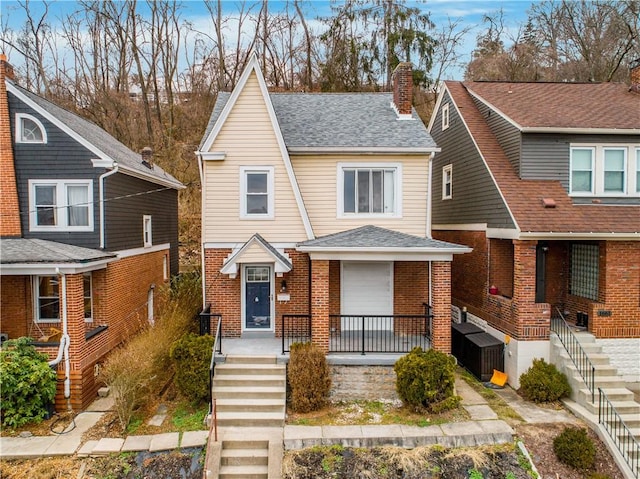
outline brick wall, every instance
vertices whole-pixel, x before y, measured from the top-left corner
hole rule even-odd
[[[21,237],[20,215],[13,154],[13,144],[11,132],[9,107],[5,81],[6,77],[13,78],[13,69],[7,62],[4,54],[0,54],[0,198],[3,198],[0,202],[0,236]]]
[[[423,303],[429,303],[429,267],[428,262],[404,262],[400,261],[394,263],[394,314],[399,315],[422,315],[424,311]]]
[[[330,314],[335,315],[339,315],[341,312],[341,262],[339,261],[331,260],[329,266],[329,279],[330,283],[329,287],[330,303]]]
[[[412,70],[412,64],[407,62],[403,62],[398,64],[393,73],[392,79],[393,85],[393,99],[399,114],[411,114],[412,110],[413,81]]]
[[[329,305],[330,301],[329,286],[329,260],[315,260],[311,262],[312,283],[311,304],[312,326],[312,342],[318,345],[324,352],[328,352],[329,342]]]
[[[282,278],[275,278],[275,285],[276,297],[280,290],[282,281],[285,280],[287,285],[287,292],[290,296],[290,301],[276,301],[275,308],[276,322],[275,327],[276,333],[276,337],[281,337],[282,321],[282,315],[287,314],[309,314],[310,310],[309,302],[310,298],[309,284],[310,278],[310,262],[308,254],[289,249],[284,251],[289,255],[292,262],[292,269],[289,273],[284,273]]]
[[[514,294],[513,290],[514,276],[514,248],[511,240],[497,239],[489,239],[489,285],[498,287],[498,294],[505,297],[511,298]]]
[[[443,261],[436,261],[432,263],[432,287],[433,293],[431,305],[433,314],[432,327],[432,347],[436,350],[448,353],[451,352],[451,275],[451,263]]]
[[[205,304],[211,304],[211,313],[218,313],[222,315],[222,329],[224,337],[239,337],[241,333],[241,274],[238,274],[235,279],[221,273],[220,270],[224,261],[232,251],[231,249],[206,249],[204,253],[205,256],[204,265],[205,270],[203,276],[205,279]]]
[[[31,297],[31,281],[29,276],[0,276],[0,311],[1,315],[0,328],[0,332],[8,334],[9,338],[12,339],[28,335],[29,331],[28,327],[31,323],[33,312]]]

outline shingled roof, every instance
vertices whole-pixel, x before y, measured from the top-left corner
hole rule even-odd
[[[627,85],[620,83],[529,83],[507,82],[464,82],[465,89],[501,112],[522,128],[577,129],[633,129],[637,131],[640,127],[640,95],[630,91]]]
[[[27,101],[33,103],[44,114],[54,121],[58,121],[96,149],[109,159],[116,161],[123,172],[129,171],[136,176],[141,176],[149,181],[179,189],[185,188],[183,184],[171,175],[155,164],[150,168],[143,164],[139,153],[134,152],[97,125],[23,88],[7,78],[8,91],[17,94]]]
[[[0,264],[5,266],[15,264],[65,264],[69,263],[86,264],[94,262],[112,259],[116,259],[117,255],[106,251],[86,248],[57,242],[39,239],[19,238],[4,238],[1,240],[0,257]]]
[[[423,152],[436,150],[437,146],[415,111],[412,114],[413,120],[400,120],[391,105],[393,97],[391,93],[270,93],[269,95],[288,151],[292,153],[331,148],[353,150],[387,150],[391,152]],[[200,147],[203,148],[204,144],[230,97],[230,93],[220,92],[218,97]]]
[[[465,83],[448,81],[446,86],[456,106],[505,199],[521,233],[580,233],[587,236],[591,234],[627,233],[636,234],[640,231],[640,205],[574,204],[568,194],[559,181],[549,180],[524,180],[519,178],[471,96],[469,88],[478,86],[478,82]],[[500,105],[522,121],[527,115],[524,107],[518,107],[506,102]],[[551,86],[550,94],[558,91],[553,84],[540,84],[543,86],[530,87],[529,91],[535,91],[541,104],[544,85]],[[545,198],[552,198],[556,204],[555,208],[546,208],[541,201]],[[576,105],[577,116],[584,115],[583,105]],[[616,124],[630,126],[635,124],[626,120],[621,120]],[[615,89],[619,94],[628,99],[626,91]],[[524,103],[531,106],[536,99],[529,99]],[[632,101],[640,106],[640,96]],[[633,127],[640,128],[640,117]],[[490,87],[486,86],[482,92],[488,92]],[[585,117],[581,125],[587,125]],[[541,112],[541,109],[536,107],[536,111]]]

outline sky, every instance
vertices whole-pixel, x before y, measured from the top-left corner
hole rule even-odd
[[[535,0],[426,0],[426,2],[415,2],[408,0],[407,4],[416,6],[430,13],[430,18],[438,28],[447,23],[447,19],[460,20],[463,25],[472,27],[465,39],[462,49],[465,63],[471,59],[471,53],[476,44],[476,38],[482,27],[482,19],[484,15],[503,10],[506,29],[516,31],[526,18],[528,9]],[[24,22],[25,16],[17,0],[0,0],[0,29],[7,28],[17,30]],[[202,0],[183,0],[184,7],[182,11],[183,18],[204,29],[209,23],[209,15]],[[78,7],[78,2],[67,0],[51,0],[49,13],[52,23],[59,22],[61,18],[74,11]],[[325,0],[308,0],[303,2],[307,20],[330,15],[330,2]],[[230,11],[236,11],[238,1],[225,0],[222,6]],[[458,69],[450,73],[450,79],[462,79],[463,69]],[[39,0],[29,0],[30,8],[43,8],[43,2]],[[270,9],[282,8],[285,2],[270,0]],[[8,51],[10,61],[18,66],[21,60],[14,57],[18,54]],[[5,47],[0,44],[0,51]],[[249,6],[255,2],[248,1]]]

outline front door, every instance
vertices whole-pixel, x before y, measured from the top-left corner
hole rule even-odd
[[[245,330],[272,330],[271,311],[271,267],[263,265],[245,266],[244,270],[245,302]]]

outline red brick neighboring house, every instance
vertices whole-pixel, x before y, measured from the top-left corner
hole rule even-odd
[[[401,64],[395,74],[395,93],[308,94],[304,93],[270,93],[254,56],[232,93],[220,93],[198,152],[202,183],[202,229],[204,301],[222,317],[222,334],[228,337],[269,336],[297,340],[310,340],[331,353],[348,332],[358,331],[388,338],[395,353],[406,347],[410,337],[422,341],[430,333],[430,347],[450,351],[450,265],[454,254],[469,252],[468,248],[430,238],[428,206],[429,164],[437,148],[411,105],[412,78],[410,64]],[[365,347],[371,352],[386,350],[383,344],[373,341]],[[433,318],[425,317],[425,304],[432,306]]]
[[[32,338],[40,351],[47,353],[58,374],[57,408],[79,410],[87,406],[96,396],[100,366],[110,351],[154,318],[154,292],[178,272],[177,213],[177,192],[183,185],[156,165],[146,149],[142,155],[133,152],[95,125],[20,87],[13,78],[12,69],[3,54],[0,58],[0,236],[0,329],[3,340],[27,336]]]
[[[442,193],[433,193],[433,237],[474,247],[472,254],[456,257],[451,268],[454,313],[466,308],[470,317],[485,325],[495,336],[513,338],[506,350],[505,362],[511,383],[517,386],[519,375],[529,367],[534,357],[549,357],[550,318],[562,316],[568,321],[585,327],[598,338],[640,338],[640,94],[628,85],[608,83],[594,84],[491,82],[445,82],[428,129],[442,150],[434,159],[434,185],[442,184]]]

